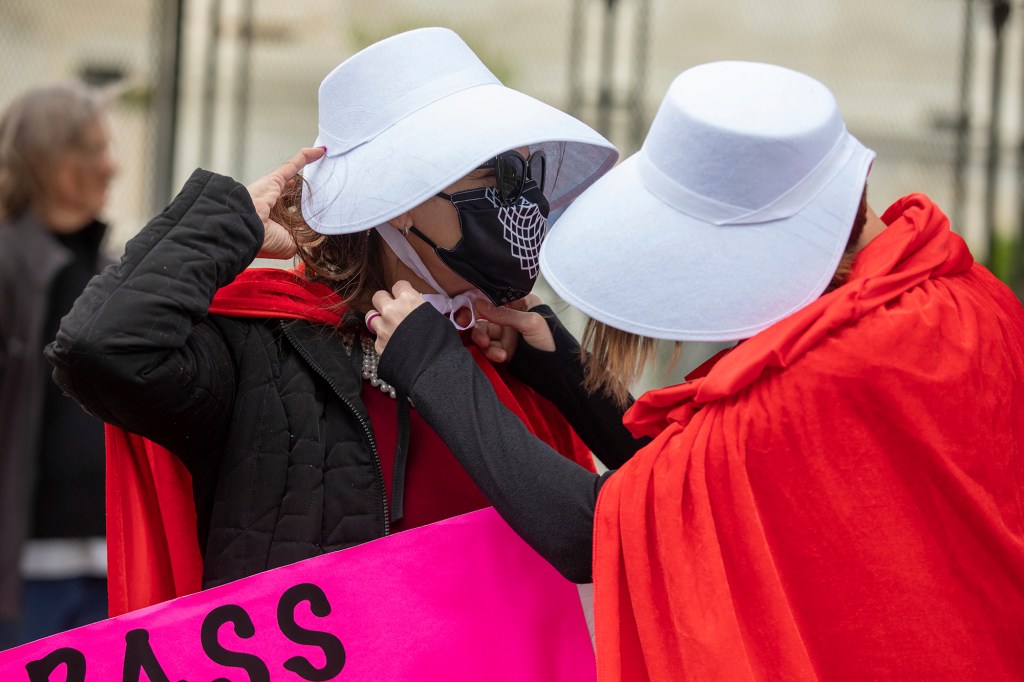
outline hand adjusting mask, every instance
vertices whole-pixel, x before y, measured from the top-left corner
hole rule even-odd
[[[458,212],[462,237],[451,249],[440,247],[414,226],[410,231],[433,248],[441,261],[462,278],[474,285],[495,305],[502,305],[525,297],[532,289],[539,273],[539,252],[548,227],[549,204],[541,189],[545,173],[543,152],[538,151],[527,160],[514,150],[500,155],[483,167],[494,166],[497,186],[468,190],[452,194],[438,193],[439,197],[449,200]]]

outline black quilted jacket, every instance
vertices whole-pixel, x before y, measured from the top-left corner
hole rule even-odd
[[[121,263],[96,276],[63,322],[56,341],[45,350],[58,384],[89,411],[108,422],[151,439],[179,455],[193,475],[201,549],[204,555],[204,586],[211,586],[382,536],[388,532],[388,513],[382,476],[368,416],[359,396],[361,385],[359,343],[350,358],[334,329],[299,321],[237,319],[207,315],[214,292],[230,281],[253,260],[263,240],[263,228],[245,188],[227,177],[197,170],[178,196],[129,243]]]

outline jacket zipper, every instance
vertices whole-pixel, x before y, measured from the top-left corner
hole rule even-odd
[[[372,430],[352,403],[337,387],[332,378],[314,361],[290,332],[286,323],[282,320],[280,324],[283,332],[293,346],[313,370],[323,378],[337,396],[348,408],[357,419],[361,426],[370,446],[381,494],[380,498],[383,515],[383,536],[390,535],[390,514],[382,466],[373,435]]]

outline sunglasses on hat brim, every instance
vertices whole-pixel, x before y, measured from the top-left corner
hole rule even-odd
[[[502,204],[509,205],[516,203],[521,196],[525,185],[528,180],[536,181],[539,186],[543,191],[546,171],[546,160],[543,150],[538,150],[532,153],[528,158],[524,158],[517,150],[509,150],[498,155],[481,165],[479,169],[493,169],[495,174],[497,195]]]

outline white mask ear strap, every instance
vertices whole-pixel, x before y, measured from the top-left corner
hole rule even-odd
[[[446,294],[443,289],[432,276],[422,260],[403,235],[399,234],[400,230],[386,223],[374,228],[381,236],[391,249],[397,258],[428,284],[439,294]]]
[[[476,319],[473,301],[484,296],[475,290],[452,297],[448,296],[432,276],[419,256],[398,229],[389,224],[383,224],[375,228],[391,249],[399,260],[407,266],[438,293],[432,294],[423,294],[424,298],[441,313],[447,315],[455,327],[460,330],[466,330],[476,325]],[[468,325],[459,325],[455,320],[455,313],[462,308],[469,308],[471,315],[471,319]]]

